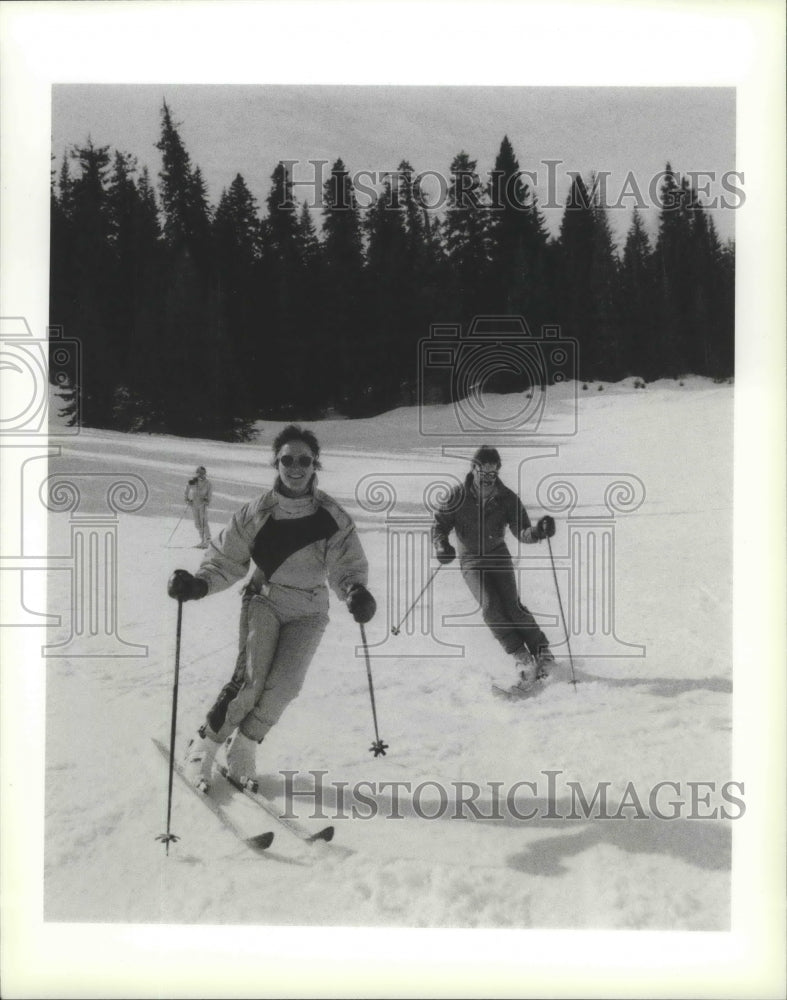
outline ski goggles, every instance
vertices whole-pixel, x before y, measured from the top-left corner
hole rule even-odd
[[[283,455],[278,460],[284,467],[289,468],[296,464],[302,468],[307,469],[313,464],[314,460],[313,456],[302,455],[295,457],[291,455]]]

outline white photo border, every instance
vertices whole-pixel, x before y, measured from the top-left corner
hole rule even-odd
[[[83,997],[258,996],[285,996],[748,997],[777,995],[784,976],[785,713],[784,376],[784,5],[768,0],[669,3],[383,2],[148,2],[4,3],[0,8],[2,231],[0,241],[0,315],[24,316],[36,333],[47,327],[51,87],[59,83],[263,83],[686,86],[735,86],[738,94],[738,169],[745,173],[746,204],[737,217],[737,350],[735,381],[734,777],[746,780],[747,815],[733,829],[733,921],[730,933],[486,931],[308,928],[234,928],[47,924],[42,921],[43,783],[45,738],[40,640],[27,628],[2,637],[2,971],[5,996]],[[328,28],[342,6],[353,33],[350,43],[334,49]],[[505,9],[507,32],[495,37],[498,10]],[[496,55],[480,62],[473,53],[484,48]],[[385,47],[367,43],[384,37]]]

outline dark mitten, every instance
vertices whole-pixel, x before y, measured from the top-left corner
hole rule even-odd
[[[537,523],[535,531],[536,536],[540,539],[550,538],[554,536],[555,532],[555,520],[550,516],[545,514]]]
[[[172,573],[167,586],[167,592],[169,596],[180,601],[197,600],[206,596],[208,591],[208,585],[205,580],[194,576],[186,570],[178,569]]]
[[[446,565],[452,562],[456,556],[455,548],[446,540],[440,540],[435,543],[435,556],[442,565]]]
[[[348,609],[356,622],[363,624],[371,620],[376,611],[376,601],[367,588],[360,584],[355,584],[350,589],[347,596],[347,603]]]

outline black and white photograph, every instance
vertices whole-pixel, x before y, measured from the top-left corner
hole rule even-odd
[[[4,996],[100,996],[777,996],[784,987],[784,193],[783,11],[774,4],[647,4],[173,3],[4,4],[2,308],[2,715]]]

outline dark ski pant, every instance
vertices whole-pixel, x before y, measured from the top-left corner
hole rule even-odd
[[[260,741],[278,721],[288,704],[299,694],[308,669],[328,623],[327,592],[308,592],[272,585],[265,596],[247,588],[243,598],[239,631],[239,650],[232,678],[224,687],[207,715],[207,736],[216,742],[222,742],[238,728],[248,738]]]
[[[485,622],[505,651],[510,654],[525,644],[535,657],[542,648],[548,648],[548,640],[529,611],[519,600],[514,570],[511,565],[492,568],[485,568],[463,565],[461,571],[464,579],[473,595],[479,603]]]

